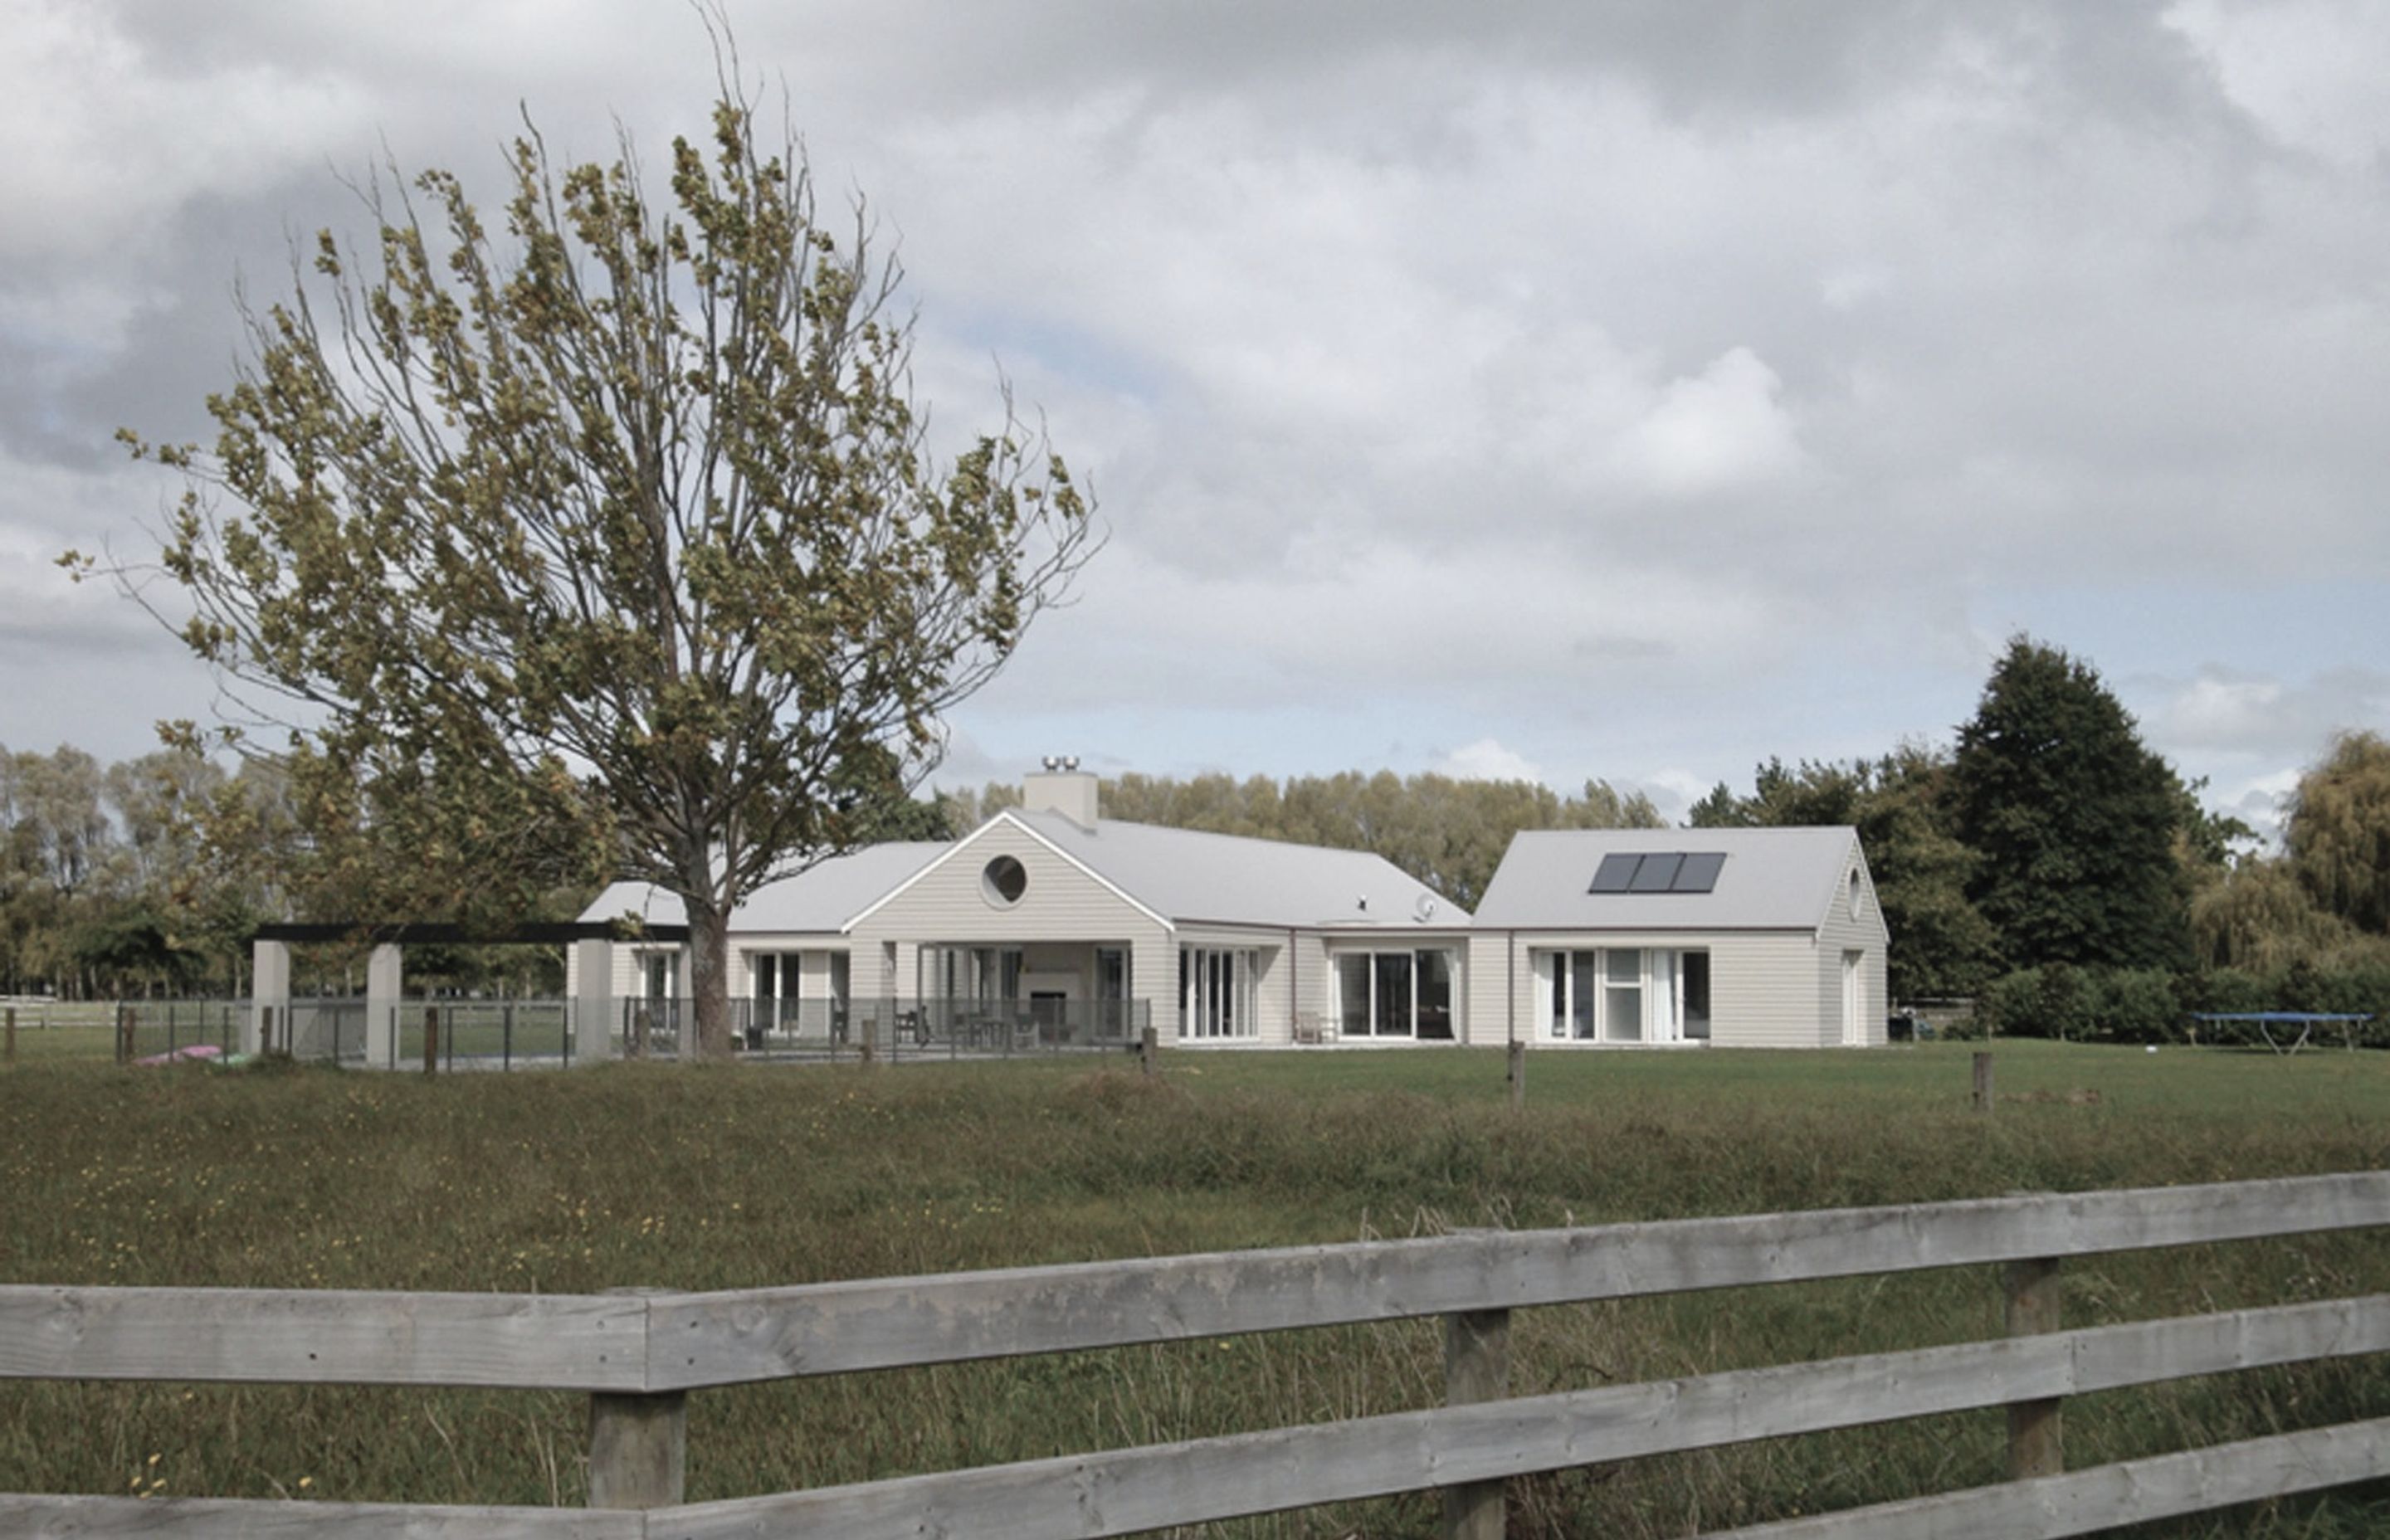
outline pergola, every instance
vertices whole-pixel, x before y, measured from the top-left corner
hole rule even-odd
[[[398,1010],[403,999],[404,949],[408,945],[467,945],[564,944],[573,947],[578,985],[573,1001],[577,1020],[605,1022],[611,1007],[610,946],[623,936],[608,922],[532,922],[502,927],[472,927],[445,923],[368,924],[360,922],[269,924],[259,928],[253,944],[253,1004],[243,1029],[242,1051],[252,1054],[263,1050],[276,1023],[287,1033],[290,1009],[290,947],[295,944],[367,942],[365,1061],[370,1066],[392,1062]],[[637,939],[686,945],[687,925],[647,925]],[[610,1034],[601,1030],[581,1050],[592,1058],[610,1053]]]

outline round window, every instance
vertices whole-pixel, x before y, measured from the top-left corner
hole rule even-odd
[[[989,901],[1002,906],[1010,906],[1022,899],[1027,885],[1027,875],[1024,867],[1017,858],[1008,854],[994,857],[983,870],[983,889]]]

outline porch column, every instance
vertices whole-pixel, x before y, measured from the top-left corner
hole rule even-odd
[[[374,946],[367,959],[364,1046],[366,1067],[373,1069],[395,1068],[396,1015],[403,999],[403,953],[399,944],[386,943]]]
[[[573,998],[573,1056],[576,1060],[598,1060],[613,1057],[612,1013],[612,969],[613,943],[607,940],[583,938],[572,942],[572,963],[574,975]]]
[[[289,1041],[289,1002],[290,956],[288,943],[259,940],[252,943],[252,1002],[241,1035],[241,1052],[253,1055],[263,1050],[263,1021],[264,1012],[271,1010],[276,1042],[286,1044]]]

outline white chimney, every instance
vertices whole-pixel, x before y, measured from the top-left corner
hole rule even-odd
[[[1043,761],[1043,769],[1025,774],[1022,784],[1024,812],[1057,812],[1085,829],[1094,831],[1099,815],[1099,777],[1092,773],[1079,771],[1077,758],[1050,756]]]

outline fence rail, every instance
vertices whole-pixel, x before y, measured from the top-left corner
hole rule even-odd
[[[2390,1171],[2267,1181],[1517,1232],[706,1293],[534,1296],[0,1287],[0,1377],[463,1386],[587,1392],[593,1395],[592,1503],[610,1511],[0,1495],[0,1532],[212,1535],[280,1529],[338,1534],[732,1536],[761,1533],[1100,1536],[1443,1486],[1450,1534],[1499,1534],[1501,1481],[1534,1472],[1971,1408],[2054,1408],[2064,1397],[2184,1377],[2390,1350],[2390,1294],[2062,1331],[2051,1312],[2013,1314],[2007,1339],[1514,1399],[1499,1396],[1508,1311],[1520,1307],[1958,1265],[2008,1264],[2047,1280],[2064,1257],[2390,1225]],[[825,1489],[683,1505],[678,1431],[687,1391],[765,1380],[1435,1315],[1447,1317],[1454,1404],[1443,1408]],[[2359,1423],[2070,1474],[2055,1473],[2055,1418],[2040,1428],[2050,1467],[2013,1484],[1830,1517],[1859,1534],[1917,1533],[1899,1515],[1983,1515],[1981,1533],[2061,1534],[2390,1473],[2390,1423]],[[1844,1534],[1807,1519],[1752,1534]]]

